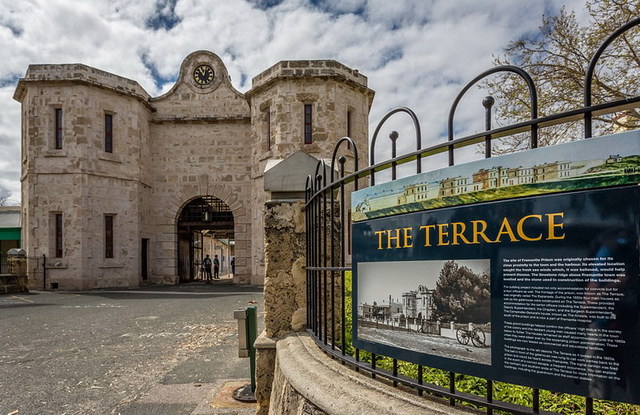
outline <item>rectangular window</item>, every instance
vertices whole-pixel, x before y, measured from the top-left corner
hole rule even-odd
[[[271,149],[272,142],[271,139],[271,121],[270,108],[267,108],[266,111],[265,115],[266,119],[266,128],[265,126],[266,131],[267,145],[267,149]]]
[[[62,115],[63,113],[61,108],[55,108],[55,149],[62,149]]]
[[[113,231],[114,215],[105,215],[104,219],[105,227],[105,258],[114,258],[113,241]]]
[[[312,144],[312,104],[305,104],[304,107],[304,144]]]
[[[105,152],[112,153],[113,151],[113,118],[112,114],[105,114],[105,124],[104,122],[105,130],[104,134],[105,144]]]
[[[349,110],[347,112],[347,120],[346,118],[347,126],[347,137],[352,138],[352,112],[353,111]],[[347,148],[350,149],[351,147],[349,142],[347,142]]]
[[[56,213],[55,216],[55,258],[63,258],[63,228],[62,213]]]

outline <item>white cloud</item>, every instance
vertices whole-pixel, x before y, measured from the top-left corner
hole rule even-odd
[[[0,196],[8,196],[10,203],[15,203],[20,202],[20,152],[21,148],[20,133],[21,129],[20,124],[20,105],[16,102],[12,100],[14,89],[13,85],[0,88]]]
[[[328,0],[312,5],[309,0],[287,0],[281,1],[203,0],[153,1],[143,0],[24,0],[0,3],[0,59],[0,162],[0,191],[11,191],[13,199],[19,199],[20,151],[20,107],[11,98],[17,80],[31,63],[66,63],[79,62],[138,81],[154,97],[170,89],[183,59],[194,50],[205,49],[218,54],[226,64],[235,87],[244,92],[251,88],[251,78],[280,60],[307,59],[334,59],[359,70],[369,78],[369,86],[377,92],[371,115],[372,131],[379,119],[391,108],[404,105],[415,110],[423,124],[424,146],[442,139],[449,107],[464,83],[492,65],[492,54],[499,53],[508,41],[538,29],[542,13],[558,10],[561,4],[550,0],[544,2],[488,0],[480,2],[476,0]],[[461,108],[455,124],[469,129],[482,128],[481,105],[477,102]],[[394,125],[404,136],[412,134],[403,119]],[[582,9],[584,0],[565,0],[569,8]],[[400,152],[414,148],[410,140],[400,141]]]

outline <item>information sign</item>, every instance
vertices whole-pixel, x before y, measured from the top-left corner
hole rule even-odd
[[[442,369],[556,391],[640,404],[640,258],[638,244],[640,233],[640,188],[636,185],[638,156],[637,144],[625,147],[629,134],[607,138],[609,145],[581,175],[556,176],[563,190],[527,196],[527,185],[510,191],[517,198],[495,197],[493,201],[463,205],[456,197],[453,206],[382,216],[358,221],[352,226],[354,271],[353,332],[354,345],[364,350]],[[396,181],[364,190],[354,197],[354,212],[371,195],[407,195],[407,182]],[[555,156],[566,154],[567,171],[585,161],[576,160],[574,154],[593,156],[590,141],[555,147]],[[537,151],[529,151],[532,166],[521,165],[523,169],[562,163],[543,159]],[[440,193],[456,171],[448,168],[450,174],[432,173],[431,177],[439,177]],[[532,188],[551,187],[552,182],[540,180],[528,183]],[[490,161],[494,166],[510,162],[504,157]],[[409,179],[414,189],[423,186],[415,177]],[[430,183],[429,172],[419,176],[423,183]],[[438,203],[447,206],[446,196],[440,194]]]

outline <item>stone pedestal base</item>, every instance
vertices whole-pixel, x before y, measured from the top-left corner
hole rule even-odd
[[[257,415],[269,415],[269,406],[275,367],[276,353],[276,340],[266,336],[266,332],[264,330],[258,337],[254,344],[256,351],[256,385],[255,396],[258,406]]]

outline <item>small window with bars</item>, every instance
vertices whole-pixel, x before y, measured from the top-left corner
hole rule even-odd
[[[114,229],[114,215],[104,215],[105,235],[105,258],[114,258],[114,237],[113,233]]]
[[[54,213],[55,233],[55,258],[63,258],[63,218],[62,213]]]
[[[104,119],[104,144],[105,152],[109,153],[113,153],[113,115],[106,113]]]
[[[63,142],[62,141],[63,136],[62,132],[63,116],[63,112],[62,108],[54,108],[54,115],[55,118],[54,123],[54,149],[62,149]]]
[[[304,144],[312,144],[312,104],[305,104],[304,107]]]
[[[346,123],[347,130],[346,132],[346,136],[353,139],[352,132],[352,122],[353,114],[352,110],[347,110]],[[347,149],[351,149],[351,143],[347,141]]]

